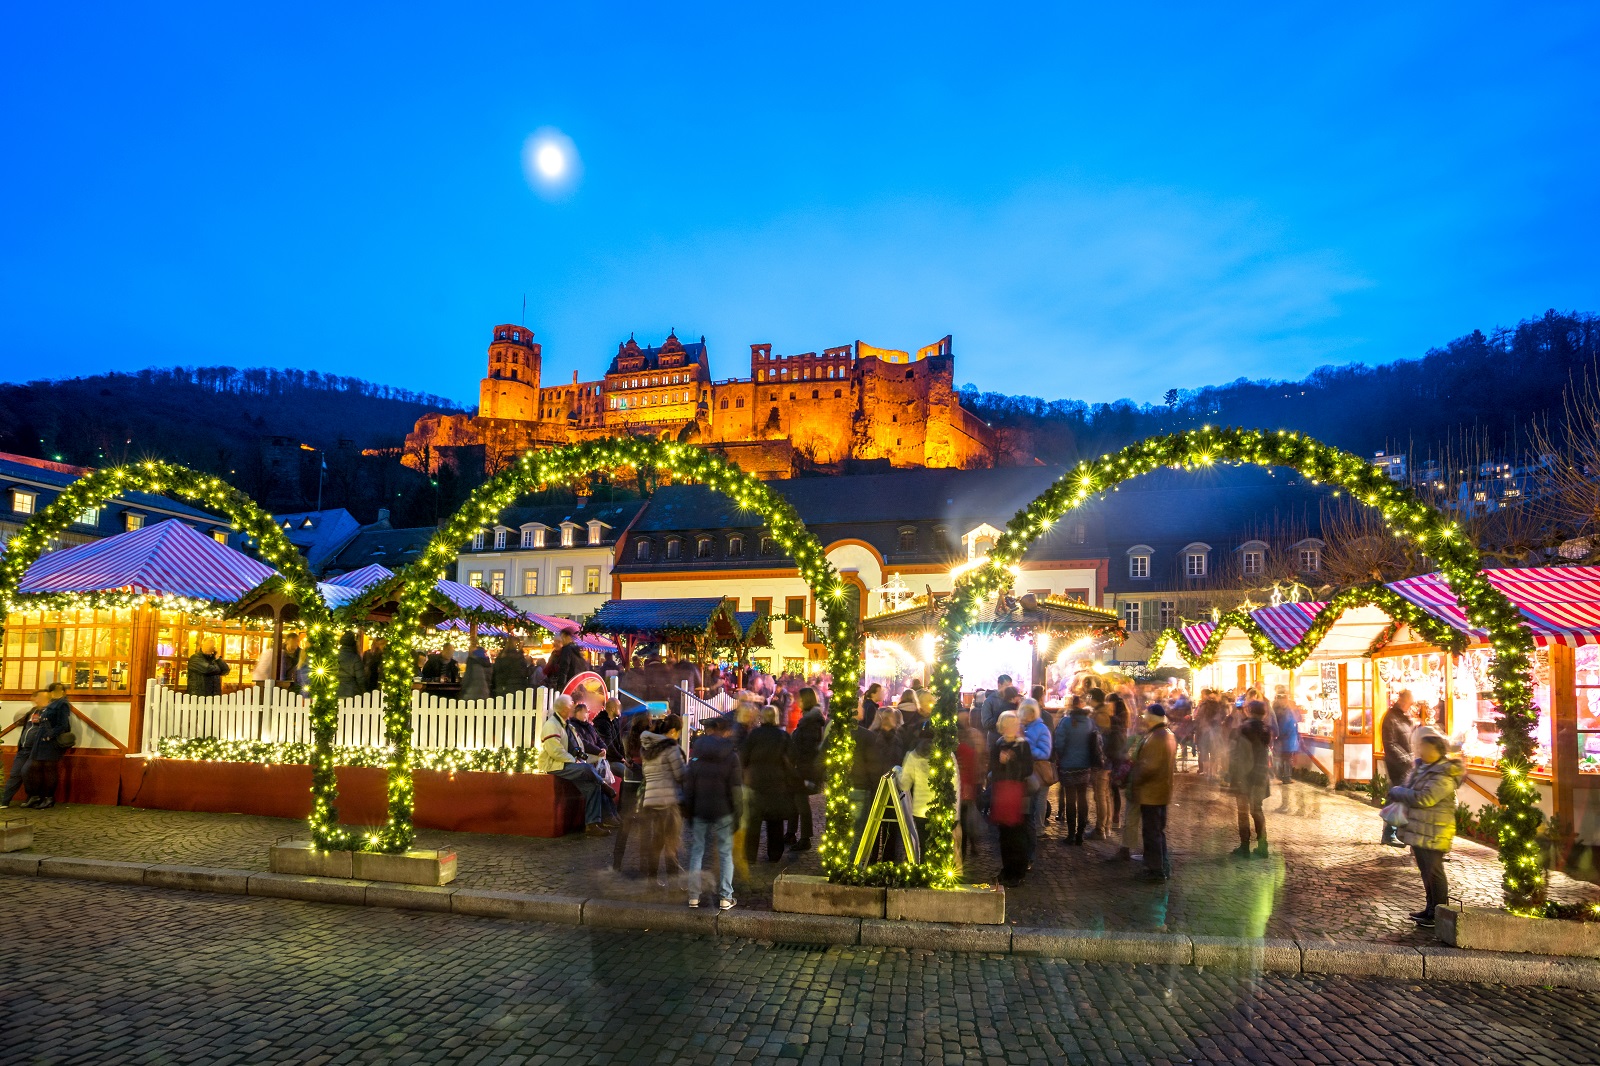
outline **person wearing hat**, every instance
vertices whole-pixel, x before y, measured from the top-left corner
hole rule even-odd
[[[1167,815],[1172,796],[1176,757],[1176,740],[1168,725],[1166,711],[1159,703],[1152,703],[1146,709],[1143,717],[1146,733],[1132,769],[1130,790],[1140,810],[1145,879],[1165,881],[1171,877],[1171,866],[1166,837]]]
[[[1410,917],[1421,928],[1433,928],[1435,921],[1435,909],[1448,899],[1448,882],[1444,866],[1445,855],[1450,851],[1455,833],[1455,794],[1465,771],[1461,755],[1450,752],[1448,742],[1438,731],[1430,727],[1418,732],[1417,739],[1417,756],[1403,786],[1391,787],[1387,795],[1388,802],[1403,804],[1406,821],[1398,830],[1399,839],[1411,848],[1425,888],[1425,907]]]

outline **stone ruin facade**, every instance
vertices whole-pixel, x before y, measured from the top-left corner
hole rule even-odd
[[[840,471],[854,461],[880,461],[894,467],[985,467],[995,465],[998,444],[991,428],[961,407],[953,382],[952,338],[948,336],[915,352],[878,348],[863,342],[793,355],[774,354],[771,344],[751,344],[749,377],[713,381],[705,340],[684,343],[672,332],[659,347],[640,346],[633,338],[621,343],[602,379],[548,385],[541,381],[542,349],[526,326],[495,326],[476,415],[426,414],[407,437],[404,462],[429,473],[442,464],[498,471],[524,451],[625,433],[643,434],[713,447],[747,470],[766,478],[790,477],[804,470]]]

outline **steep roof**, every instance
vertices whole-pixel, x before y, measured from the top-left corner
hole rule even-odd
[[[180,520],[170,519],[143,528],[43,555],[27,569],[18,587],[19,594],[112,592],[121,590],[158,595],[171,595],[231,604],[273,575],[272,568],[195,530]]]
[[[400,529],[365,529],[355,534],[337,554],[322,568],[324,574],[343,574],[375,563],[396,571],[413,561],[437,531],[433,526]]]
[[[624,530],[645,505],[643,499],[581,506],[575,503],[509,508],[502,512],[498,519],[498,524],[514,529],[530,523],[538,523],[557,530],[564,521],[583,525],[596,520],[607,523],[617,534]]]
[[[697,364],[709,370],[706,346],[703,338],[698,342],[682,343],[674,334],[670,334],[660,347],[641,346],[632,338],[620,345],[607,370],[607,374],[646,372],[660,369],[661,358],[664,353],[675,354],[681,351],[684,357],[683,366]],[[643,357],[644,362],[642,368],[625,371],[620,369],[623,358]]]

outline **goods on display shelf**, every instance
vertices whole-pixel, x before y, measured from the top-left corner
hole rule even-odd
[[[1575,649],[1576,683],[1576,720],[1579,772],[1583,774],[1600,774],[1600,646],[1584,645]]]

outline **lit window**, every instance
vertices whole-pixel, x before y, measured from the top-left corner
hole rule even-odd
[[[740,535],[733,535],[729,537],[728,546],[728,556],[733,557],[742,556],[743,548],[743,537]]]
[[[1161,600],[1159,608],[1159,624],[1162,629],[1168,629],[1176,625],[1177,620],[1176,601],[1172,600]]]
[[[603,531],[603,527],[601,523],[597,522],[589,522],[587,529],[587,543],[590,545],[599,545],[602,543]]]
[[[1150,555],[1134,555],[1129,557],[1129,577],[1135,579],[1147,579],[1150,575]]]
[[[488,590],[492,595],[499,596],[504,595],[505,591],[505,571],[494,571],[489,574]]]
[[[570,524],[562,526],[561,543],[561,547],[572,547],[574,544],[574,526]]]
[[[92,527],[97,527],[100,521],[102,512],[100,507],[88,507],[75,520],[75,524]]]
[[[124,513],[124,522],[125,530],[132,531],[143,528],[145,521],[145,516],[141,514],[130,512]]]
[[[1190,552],[1185,555],[1185,575],[1191,578],[1202,577],[1206,576],[1206,569],[1207,555],[1202,552]]]
[[[650,557],[650,542],[647,540],[641,540],[636,543],[636,559],[640,561],[648,561]]]
[[[1123,603],[1123,620],[1127,631],[1131,633],[1141,631],[1141,604],[1135,600]]]
[[[569,567],[559,568],[557,575],[557,587],[556,591],[559,596],[572,593],[573,573],[573,569]]]
[[[591,566],[586,568],[585,573],[585,593],[597,593],[600,591],[601,569],[597,566]]]
[[[1320,571],[1320,549],[1314,548],[1302,548],[1299,552],[1299,568],[1301,572],[1310,573]]]
[[[666,548],[666,558],[669,560],[676,560],[680,558],[681,552],[681,541],[676,538],[672,538],[667,541]]]
[[[12,494],[12,512],[20,514],[34,514],[36,506],[36,493],[13,489]]]
[[[527,596],[535,596],[539,594],[539,572],[534,569],[524,571],[522,581],[522,595]]]
[[[1263,564],[1263,554],[1259,551],[1245,551],[1242,557],[1242,571],[1247,576],[1256,576],[1262,574]]]
[[[216,529],[211,532],[212,539],[219,544],[226,545],[228,541],[228,531],[220,529]]]
[[[484,575],[482,571],[469,571],[467,581],[468,585],[480,589],[484,586]]]

